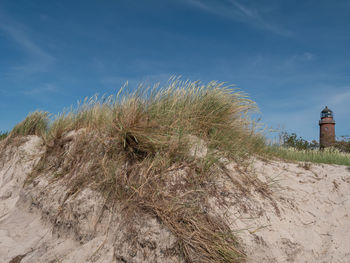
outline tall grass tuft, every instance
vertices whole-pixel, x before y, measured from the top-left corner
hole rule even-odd
[[[131,93],[121,90],[116,97],[104,97],[100,99],[95,96],[89,99],[85,99],[83,103],[79,104],[77,109],[65,114],[57,116],[51,125],[49,131],[50,137],[59,137],[64,132],[84,128],[101,132],[117,139],[123,148],[137,155],[154,155],[162,151],[167,151],[176,144],[185,142],[188,135],[195,136],[204,140],[208,143],[209,148],[218,149],[225,155],[243,160],[248,153],[262,150],[265,141],[250,128],[251,123],[247,117],[247,113],[257,109],[255,103],[249,99],[245,94],[223,83],[211,82],[206,85],[196,82],[185,82],[175,78],[166,88],[159,88],[157,84],[152,88],[140,88]]]
[[[198,82],[181,81],[174,78],[167,87],[161,88],[157,85],[151,88],[140,87],[132,93],[122,88],[115,97],[109,97],[85,99],[76,109],[57,116],[43,135],[47,144],[47,152],[38,164],[36,170],[28,179],[27,184],[44,171],[50,172],[60,171],[70,187],[69,193],[73,195],[85,187],[91,187],[102,192],[106,199],[120,202],[130,209],[146,212],[158,218],[178,238],[178,249],[187,262],[243,262],[245,257],[231,230],[219,216],[210,215],[204,210],[210,196],[219,196],[212,187],[215,177],[221,168],[218,160],[223,156],[234,159],[241,164],[245,163],[249,156],[264,151],[265,144],[263,138],[254,131],[252,123],[248,117],[248,113],[257,109],[256,105],[243,93],[223,83],[211,82],[205,85]],[[197,141],[202,141],[207,149],[207,154],[201,158],[191,155],[190,150]],[[66,142],[65,137],[67,133],[75,130],[79,132],[68,154],[62,145]],[[38,118],[30,116],[16,128],[14,134],[26,134],[28,123],[38,123]],[[187,171],[180,183],[174,180],[174,172],[180,172],[183,167],[188,167]],[[45,131],[47,126],[47,114],[41,113],[43,125],[33,127],[42,127],[41,131]]]
[[[42,136],[48,131],[49,116],[47,112],[40,111],[36,111],[36,112],[31,113],[21,122],[15,126],[12,130],[9,135],[11,137],[20,136],[33,135]]]
[[[7,138],[9,133],[6,131],[7,132],[0,131],[0,141],[6,139]]]

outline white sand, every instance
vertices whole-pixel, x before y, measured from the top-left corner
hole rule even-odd
[[[349,167],[333,165],[311,165],[303,169],[303,163],[296,164],[271,161],[267,163],[260,161],[255,161],[253,167],[254,172],[260,180],[268,183],[273,191],[271,200],[252,188],[249,194],[236,195],[235,190],[238,186],[232,186],[232,182],[226,181],[231,200],[235,204],[227,208],[227,214],[233,230],[241,229],[240,234],[247,251],[249,262],[264,262],[268,263],[277,262],[323,262],[346,263],[350,262],[350,172]],[[231,170],[232,176],[240,177],[235,170]]]
[[[2,150],[4,143],[0,144],[0,262],[6,263],[15,258],[24,262],[179,262],[178,258],[164,253],[174,245],[175,239],[169,232],[154,219],[143,215],[133,222],[123,222],[118,213],[112,215],[106,211],[101,214],[104,200],[99,194],[88,189],[80,193],[73,199],[67,199],[64,213],[59,213],[61,204],[67,189],[58,181],[51,184],[44,175],[38,178],[35,185],[23,187],[23,182],[44,149],[41,141],[38,137],[32,136],[19,147],[12,146]],[[268,184],[273,193],[265,196],[263,192],[247,183],[235,169],[233,163],[227,166],[229,173],[234,180],[224,175],[218,182],[227,201],[227,206],[218,205],[213,198],[212,206],[216,211],[225,214],[232,229],[237,230],[248,256],[248,262],[335,262],[350,262],[350,171],[348,167],[329,165],[312,165],[306,169],[299,164],[277,162],[273,161],[267,163],[256,160],[252,168],[258,179]]]
[[[35,183],[22,188],[24,180],[30,172],[34,164],[38,161],[43,150],[42,140],[35,136],[31,136],[27,142],[19,147],[7,147],[5,151],[1,150],[3,146],[0,142],[0,150],[2,154],[0,160],[0,263],[6,263],[17,258],[16,263],[60,262],[64,263],[107,262],[161,262],[170,263],[181,262],[176,255],[169,255],[165,252],[175,245],[176,239],[157,220],[146,215],[139,215],[130,222],[121,219],[117,209],[113,214],[103,209],[104,199],[96,192],[86,189],[74,197],[65,200],[65,211],[61,210],[61,205],[67,192],[65,186],[59,181],[49,183],[45,175],[37,179]]]

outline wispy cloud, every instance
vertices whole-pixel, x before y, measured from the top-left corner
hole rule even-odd
[[[45,105],[54,104],[56,103],[57,99],[58,98],[62,96],[62,93],[60,89],[56,84],[52,83],[45,83],[34,87],[20,90],[17,95],[19,95],[30,101],[33,101],[38,102]],[[39,106],[34,106],[37,107]]]
[[[256,28],[268,31],[284,36],[291,36],[292,32],[283,27],[264,18],[261,14],[257,9],[250,8],[237,0],[224,0],[220,2],[216,1],[206,0],[184,0],[183,2],[193,6],[207,12],[243,23],[248,24]]]
[[[16,21],[1,10],[0,11],[0,29],[10,41],[16,44],[16,46],[22,50],[26,56],[26,63],[23,65],[18,65],[11,68],[17,72],[29,74],[40,72],[46,72],[56,59],[36,43],[30,35],[28,28],[24,25]]]
[[[204,10],[210,12],[215,13],[215,10],[211,9],[208,5],[204,3],[200,0],[187,0],[189,1],[185,1],[189,4],[196,7]]]
[[[241,11],[245,16],[250,17],[256,19],[261,19],[259,15],[256,11],[254,13],[254,11],[249,9],[245,6],[239,3],[238,1],[234,0],[229,0],[229,2],[230,2],[240,10],[238,11]]]
[[[56,93],[60,90],[55,85],[51,83],[46,83],[48,84],[45,84],[40,87],[35,88],[28,90],[23,91],[23,94],[26,95],[33,96],[49,94]]]

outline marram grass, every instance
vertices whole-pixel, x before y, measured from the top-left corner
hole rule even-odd
[[[0,131],[0,141],[6,139],[8,136],[8,132],[4,132]]]
[[[204,208],[211,193],[216,192],[210,187],[221,166],[218,161],[223,155],[244,165],[251,155],[261,152],[266,148],[263,138],[253,130],[254,126],[248,117],[248,113],[257,109],[255,104],[243,93],[223,83],[211,82],[205,85],[198,82],[184,82],[174,78],[166,87],[140,88],[133,92],[129,92],[124,88],[115,96],[99,98],[95,96],[80,103],[76,109],[72,109],[57,116],[47,124],[46,113],[36,113],[29,116],[11,132],[12,136],[34,134],[42,136],[47,146],[46,152],[34,171],[27,180],[27,184],[32,182],[37,175],[55,173],[58,169],[61,175],[56,180],[65,180],[72,195],[87,186],[102,192],[107,200],[114,200],[132,209],[144,211],[158,218],[174,235],[178,241],[178,250],[187,262],[238,262],[244,262],[245,255],[235,237],[223,218],[208,214]],[[197,159],[189,154],[194,137],[206,143],[208,150],[207,155],[201,159]],[[168,184],[173,180],[171,171],[181,170],[185,166],[190,168],[182,185]],[[78,136],[67,155],[63,146],[65,142],[65,135],[71,131],[79,131]],[[221,198],[218,193],[214,198]]]
[[[31,114],[10,132],[10,137],[33,134],[42,136],[47,146],[46,152],[26,182],[29,183],[41,174],[60,173],[56,180],[66,180],[66,185],[70,188],[69,193],[73,195],[85,187],[90,187],[101,192],[107,200],[117,201],[130,209],[146,212],[158,218],[177,237],[178,251],[187,262],[224,263],[245,261],[245,255],[231,230],[220,217],[206,213],[204,208],[213,191],[212,187],[215,177],[220,170],[219,158],[223,156],[233,159],[239,164],[245,164],[251,155],[277,156],[285,159],[350,165],[349,156],[331,152],[304,152],[280,148],[267,147],[262,136],[255,131],[253,123],[248,119],[248,113],[257,109],[255,104],[243,93],[223,83],[211,82],[205,85],[198,82],[184,82],[174,78],[166,88],[140,88],[133,92],[129,92],[124,88],[115,96],[85,99],[76,109],[72,109],[56,116],[50,122],[48,113],[36,112]],[[198,138],[208,146],[208,154],[199,160],[188,154],[191,144],[191,138]],[[171,186],[172,172],[180,169],[185,166],[189,168],[184,182],[180,185]],[[71,131],[81,131],[67,154],[63,146],[65,135]],[[221,198],[218,193],[215,198]]]
[[[133,92],[122,90],[115,97],[111,96],[99,98],[95,96],[80,103],[77,109],[71,110],[58,115],[49,124],[49,115],[45,112],[35,112],[31,114],[11,131],[10,136],[25,135],[40,135],[49,143],[59,138],[65,133],[83,128],[97,131],[116,137],[124,147],[132,145],[135,151],[146,154],[154,154],[169,147],[169,142],[180,141],[185,141],[187,135],[196,136],[205,140],[210,148],[220,150],[222,154],[243,162],[250,153],[261,151],[264,147],[264,139],[252,130],[252,123],[248,118],[248,113],[257,109],[256,104],[243,93],[224,83],[211,82],[206,85],[196,82],[182,81],[175,79],[164,88],[159,88],[157,84],[154,88],[140,88]]]
[[[281,157],[279,158],[290,160],[316,163],[333,164],[350,166],[350,154],[348,153],[341,152],[335,148],[326,148],[322,150],[298,150],[294,148],[287,148],[279,146],[273,146],[267,151],[274,156]]]
[[[46,112],[41,111],[38,111],[31,113],[21,122],[15,126],[12,130],[9,135],[11,137],[30,135],[33,135],[42,136],[47,132],[48,128],[49,118],[49,114]]]

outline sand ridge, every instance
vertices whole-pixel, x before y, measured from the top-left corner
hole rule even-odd
[[[0,262],[173,262],[181,262],[181,258],[174,255],[175,237],[154,218],[147,215],[136,215],[133,222],[125,222],[117,206],[116,213],[110,213],[104,209],[104,200],[100,194],[87,188],[73,198],[66,200],[63,212],[60,211],[67,188],[58,181],[50,182],[49,175],[40,176],[33,184],[23,187],[23,183],[33,167],[38,161],[45,147],[41,139],[35,136],[29,136],[21,144],[4,146],[4,142],[0,142]],[[247,171],[241,172],[233,162],[226,164],[228,174],[220,176],[216,182],[227,202],[219,203],[214,197],[211,201],[212,212],[223,214],[232,230],[236,232],[245,248],[249,262],[326,262],[345,263],[350,262],[350,167],[331,165],[322,165],[255,160]],[[265,183],[269,193],[254,186],[254,179]],[[241,175],[249,173],[249,181]]]

